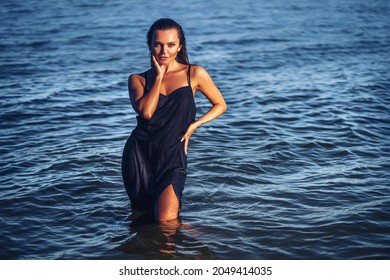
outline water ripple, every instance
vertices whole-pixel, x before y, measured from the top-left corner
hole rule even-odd
[[[234,1],[211,1],[194,3],[191,7],[179,1],[157,3],[163,11],[175,7],[172,16],[181,22],[186,32],[191,61],[206,67],[228,102],[228,111],[218,119],[198,129],[191,139],[189,149],[189,167],[180,220],[177,224],[163,226],[133,219],[120,174],[122,148],[135,124],[135,115],[128,100],[127,79],[130,73],[143,71],[150,65],[144,37],[151,20],[162,16],[154,0],[136,6],[132,1],[105,1],[74,3],[65,0],[48,3],[35,1],[1,1],[0,52],[1,108],[0,169],[2,192],[0,199],[0,257],[4,259],[386,259],[390,257],[389,188],[390,129],[389,122],[389,26],[387,1],[348,1],[333,0],[326,3],[305,0],[294,3],[283,0],[263,2],[244,0],[238,10]],[[198,92],[196,99],[199,115],[209,110],[209,101]],[[213,11],[208,16],[203,10]]]

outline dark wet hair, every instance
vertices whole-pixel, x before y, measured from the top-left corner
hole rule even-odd
[[[155,31],[157,30],[161,30],[176,29],[178,32],[179,39],[181,46],[181,48],[177,55],[176,60],[180,63],[189,65],[189,61],[187,52],[185,35],[183,30],[181,26],[175,21],[169,18],[161,18],[153,23],[149,30],[147,34],[147,44],[149,48],[150,52],[152,49],[152,39]],[[151,59],[151,64],[153,67],[153,63]]]

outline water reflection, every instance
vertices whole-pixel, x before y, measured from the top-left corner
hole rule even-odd
[[[197,240],[196,237],[199,231],[189,225],[182,222],[181,218],[161,223],[157,223],[144,215],[130,216],[131,222],[129,227],[130,237],[118,249],[127,254],[130,259],[134,255],[138,259],[214,259],[216,258],[208,247]]]

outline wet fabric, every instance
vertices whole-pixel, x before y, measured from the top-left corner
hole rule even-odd
[[[155,113],[149,121],[137,115],[137,125],[126,142],[123,153],[122,160],[122,176],[126,190],[131,202],[131,206],[134,210],[143,211],[148,211],[152,209],[156,201],[165,188],[172,184],[175,193],[178,198],[180,205],[186,177],[187,167],[187,157],[184,150],[184,143],[181,139],[190,124],[195,121],[196,107],[189,77],[190,69],[190,65],[188,68],[188,85],[178,88],[167,95],[160,94],[158,104]],[[144,90],[148,90],[147,81]]]

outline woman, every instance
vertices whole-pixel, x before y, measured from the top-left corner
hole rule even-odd
[[[147,34],[147,43],[150,51],[151,61],[151,68],[142,74],[131,74],[128,83],[129,94],[132,106],[137,114],[137,125],[127,141],[123,152],[122,165],[122,174],[126,190],[131,201],[132,210],[149,212],[157,222],[162,222],[176,219],[179,213],[186,175],[187,163],[187,151],[189,140],[194,131],[203,124],[216,118],[226,111],[226,104],[220,92],[204,68],[189,64],[184,33],[181,26],[175,20],[164,18],[156,21],[150,28]],[[211,110],[195,121],[196,109],[194,99],[195,91],[203,93],[212,104]]]

